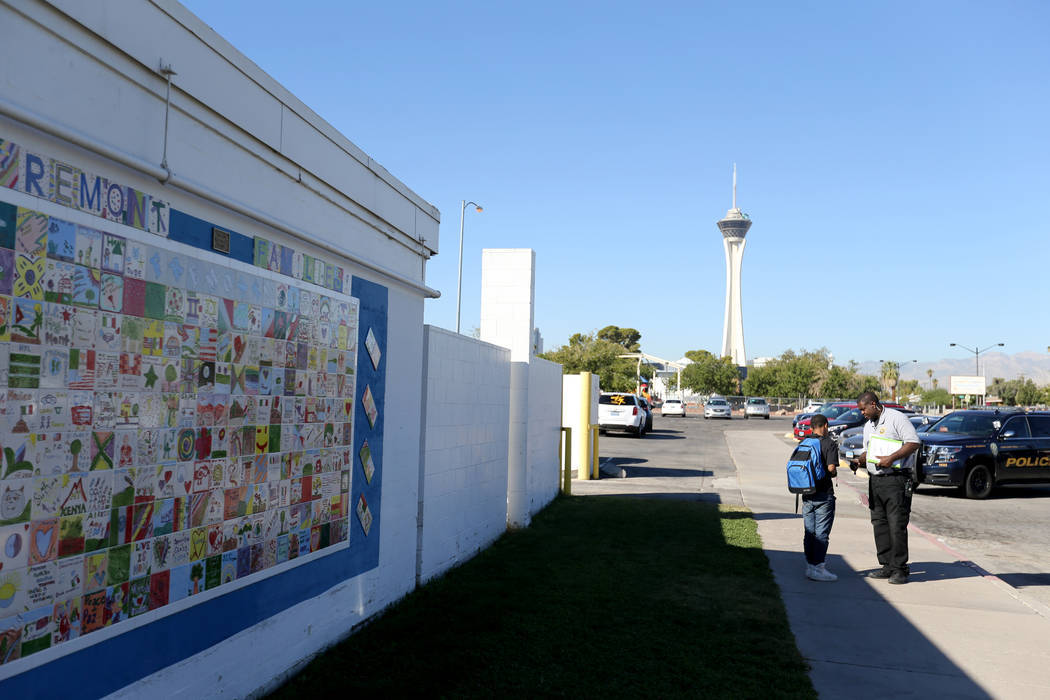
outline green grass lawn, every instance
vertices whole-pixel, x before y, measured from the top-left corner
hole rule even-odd
[[[318,658],[276,693],[277,697],[319,696],[321,692],[445,696],[614,696],[815,697],[749,512],[686,501],[601,497],[561,497],[538,515],[528,529],[508,533],[471,561],[413,593],[356,634]]]

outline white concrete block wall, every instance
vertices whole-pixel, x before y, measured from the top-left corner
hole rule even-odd
[[[547,505],[557,495],[560,485],[560,468],[559,445],[562,408],[562,365],[533,357],[529,367],[528,468],[527,489],[530,514],[534,514]]]
[[[425,326],[426,358],[423,374],[425,415],[422,492],[422,529],[417,567],[418,579],[423,582],[470,558],[501,535],[506,528],[507,468],[510,385],[510,350],[431,326]]]

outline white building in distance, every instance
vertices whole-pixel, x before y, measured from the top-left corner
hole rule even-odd
[[[722,344],[720,356],[724,357],[729,356],[738,367],[746,367],[746,357],[742,319],[741,288],[741,275],[742,257],[746,243],[746,236],[752,224],[751,219],[736,206],[736,168],[734,163],[733,180],[733,202],[725,217],[716,223],[722,233],[726,260],[726,297]]]

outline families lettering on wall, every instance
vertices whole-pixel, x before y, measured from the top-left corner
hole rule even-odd
[[[113,225],[119,224],[167,238],[172,211],[165,201],[0,140],[0,184],[107,220],[98,230],[4,201],[0,189],[0,665],[142,615],[160,615],[168,605],[348,543],[350,510],[354,510],[366,537],[373,519],[365,498],[349,502],[355,462],[368,483],[378,468],[366,444],[354,460],[353,447],[359,308],[350,292],[349,275],[342,268],[255,237],[252,264],[280,275],[253,272],[196,250],[149,243],[149,238]],[[374,425],[377,408],[366,386],[363,401],[369,423]],[[369,328],[366,348],[375,367],[381,352]]]

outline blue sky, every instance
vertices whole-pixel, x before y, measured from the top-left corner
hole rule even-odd
[[[1050,201],[1050,41],[1050,5],[1042,2],[724,3],[375,3],[182,0],[191,10],[442,213],[441,252],[427,264],[427,282],[444,296],[427,304],[426,322],[454,329],[460,199],[476,200],[486,211],[467,215],[464,261],[463,328],[478,326],[481,248],[526,246],[536,249],[536,320],[549,350],[575,333],[614,324],[641,330],[643,350],[673,360],[689,349],[720,349],[726,266],[716,223],[730,206],[732,163],[739,167],[739,206],[754,218],[743,263],[743,315],[748,357],[775,355],[788,348],[827,346],[838,360],[966,358],[950,341],[972,346],[1006,342],[1005,352],[1045,351],[1050,343],[1050,262],[1046,206]]]

